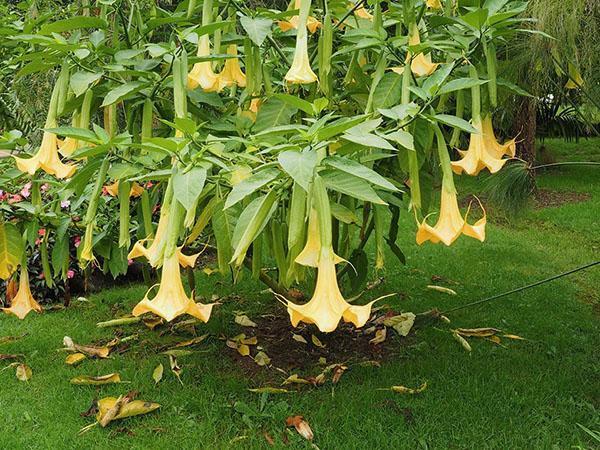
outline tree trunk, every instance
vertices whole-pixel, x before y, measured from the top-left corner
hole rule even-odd
[[[536,149],[535,145],[536,129],[536,99],[529,97],[523,97],[517,109],[517,113],[513,122],[513,133],[517,138],[517,156],[521,158],[530,164],[534,164],[536,159]]]

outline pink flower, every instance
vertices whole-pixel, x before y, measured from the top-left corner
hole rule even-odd
[[[11,204],[17,203],[22,201],[23,199],[23,197],[22,196],[18,194],[14,194],[9,198],[8,203]]]
[[[72,279],[75,275],[75,274],[74,270],[70,269],[67,272],[67,277],[68,279]]]
[[[60,204],[61,208],[65,209],[70,207],[70,201],[68,200],[62,200]]]
[[[27,182],[29,183],[26,183],[20,192],[23,198],[27,198],[30,196],[31,182]]]
[[[79,246],[81,242],[81,237],[79,236],[75,236],[74,239],[74,245],[76,248],[79,247]]]
[[[128,264],[129,266],[133,264],[134,260],[133,262],[133,259],[128,259]]]
[[[150,181],[149,181],[145,183],[145,188],[148,189],[152,188],[153,187],[153,183]]]
[[[40,186],[41,191],[43,192],[47,192],[49,189],[49,185],[48,183],[44,183],[44,184]]]
[[[45,236],[46,234],[46,229],[42,228],[41,227],[38,231],[38,235],[41,237]]]

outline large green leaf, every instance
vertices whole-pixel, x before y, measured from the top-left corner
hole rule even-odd
[[[5,222],[0,217],[0,278],[5,280],[9,278],[16,269],[22,260],[24,248],[22,238],[17,228],[14,224]]]
[[[328,170],[319,173],[328,188],[361,200],[371,202],[377,204],[386,204],[377,194],[367,181],[339,170]]]
[[[388,108],[395,105],[400,101],[402,90],[402,76],[394,72],[387,72],[382,78],[375,90],[373,97],[373,105],[375,109],[382,108]]]
[[[145,83],[137,81],[133,81],[121,85],[113,89],[107,93],[101,106],[102,107],[108,106],[121,100],[127,96],[139,91],[145,86]]]
[[[79,71],[72,74],[70,78],[70,84],[71,88],[76,96],[83,94],[88,88],[91,84],[95,82],[101,78],[103,74],[102,73],[83,71]]]
[[[292,116],[297,112],[297,108],[293,107],[288,103],[276,98],[273,98],[264,103],[259,110],[253,130],[255,132],[259,132],[271,127],[289,124]]]
[[[455,128],[458,128],[469,133],[478,133],[478,130],[471,125],[470,123],[463,119],[456,116],[444,114],[436,114],[434,117],[437,121]]]
[[[107,28],[108,24],[105,20],[98,17],[77,16],[75,17],[67,18],[43,25],[40,30],[40,34],[49,35],[53,33],[61,33],[77,29],[92,28]]]
[[[173,177],[173,192],[176,199],[183,205],[186,210],[189,210],[194,207],[198,198],[204,187],[207,175],[206,169],[201,167],[195,167],[184,173],[177,171]]]
[[[295,182],[299,184],[306,192],[313,177],[314,169],[317,163],[317,155],[315,151],[305,151],[301,152],[290,150],[279,153],[278,160],[283,169],[293,178]]]
[[[253,18],[246,16],[242,16],[240,19],[240,23],[246,32],[248,36],[256,45],[260,47],[263,43],[267,37],[271,35],[272,20],[258,17],[257,18]]]
[[[450,81],[442,86],[438,92],[439,94],[443,94],[453,92],[459,90],[468,89],[478,85],[482,85],[488,82],[488,80],[484,80],[471,78],[458,78]]]
[[[229,208],[249,195],[255,192],[277,178],[280,172],[278,169],[272,167],[255,173],[246,179],[235,185],[227,198],[224,208],[225,209]]]
[[[323,161],[325,164],[347,173],[363,179],[371,183],[388,190],[395,191],[399,190],[394,185],[376,172],[356,161],[350,159],[337,156],[332,156],[327,158]]]

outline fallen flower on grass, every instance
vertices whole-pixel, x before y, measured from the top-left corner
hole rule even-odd
[[[145,414],[149,413],[158,409],[161,405],[157,403],[140,400],[130,400],[129,395],[125,396],[121,396],[117,398],[113,397],[108,397],[98,400],[98,412],[96,416],[97,421],[102,427],[106,427],[112,421],[134,416]]]
[[[348,368],[347,366],[338,364],[339,365],[335,365],[335,366],[332,371],[333,371],[332,384],[337,384],[342,376]]]
[[[493,328],[474,328],[470,329],[464,328],[459,328],[453,331],[463,336],[474,337],[489,337],[494,335],[500,332],[500,330]]]
[[[32,371],[31,369],[28,365],[24,364],[17,364],[16,367],[16,376],[18,380],[27,382],[31,379],[32,375]]]
[[[427,285],[427,288],[433,290],[451,295],[457,295],[457,293],[453,290],[449,288],[441,286],[435,285]]]
[[[88,357],[85,354],[81,353],[72,353],[74,354],[70,354],[66,357],[65,362],[67,365],[71,365],[73,366],[77,365]]]
[[[88,356],[92,357],[103,358],[107,358],[111,350],[109,346],[98,347],[92,346],[86,346],[75,344],[73,340],[68,336],[64,336],[63,343],[68,351],[82,353]]]
[[[107,375],[99,376],[88,376],[84,375],[75,377],[70,380],[70,383],[76,385],[95,385],[116,384],[121,383],[121,379],[119,373],[112,373]]]
[[[306,420],[304,420],[303,416],[297,415],[295,416],[291,416],[286,419],[286,427],[294,427],[299,434],[303,437],[308,440],[313,440],[314,434],[310,426]]]
[[[369,339],[369,343],[374,345],[382,343],[385,341],[387,334],[387,330],[385,327],[381,329],[377,329],[375,337],[370,340]]]

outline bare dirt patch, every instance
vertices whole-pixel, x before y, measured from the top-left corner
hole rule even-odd
[[[586,201],[590,199],[591,195],[587,193],[567,191],[557,191],[542,189],[538,189],[535,193],[534,197],[535,207],[539,209],[542,208],[563,206],[561,205],[565,204],[578,203]]]

